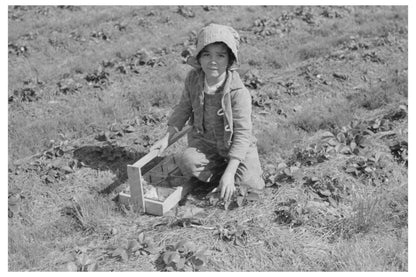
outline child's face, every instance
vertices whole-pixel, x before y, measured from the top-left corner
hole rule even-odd
[[[208,81],[214,81],[222,75],[227,69],[229,62],[229,57],[228,53],[227,48],[224,44],[209,44],[202,50],[199,61]]]

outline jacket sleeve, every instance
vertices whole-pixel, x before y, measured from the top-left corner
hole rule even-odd
[[[190,88],[189,90],[190,84],[190,76],[192,72],[192,70],[187,76],[185,80],[185,86],[183,91],[179,102],[174,108],[173,112],[168,121],[168,126],[174,127],[177,131],[180,131],[191,117],[192,113],[192,106],[190,92]]]
[[[234,95],[233,95],[231,100],[232,104],[233,128],[233,136],[231,145],[229,153],[229,158],[235,158],[241,161],[243,161],[249,148],[251,143],[252,133],[252,126],[251,115],[252,111],[251,100],[251,96],[249,92],[246,88],[242,88],[235,91]]]

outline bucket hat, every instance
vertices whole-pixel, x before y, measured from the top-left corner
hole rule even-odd
[[[198,62],[197,57],[204,47],[212,43],[218,42],[222,42],[226,44],[231,50],[235,57],[235,61],[231,68],[235,68],[239,63],[238,53],[239,43],[240,37],[236,30],[228,26],[211,23],[201,29],[197,35],[196,45],[196,49],[193,55],[189,57],[187,63],[195,67],[200,67]]]

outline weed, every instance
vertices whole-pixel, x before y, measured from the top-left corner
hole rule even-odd
[[[403,97],[407,97],[407,77],[399,76],[401,77],[394,77],[389,80],[385,80],[380,84],[367,90],[347,96],[347,99],[352,102],[352,105],[364,108],[370,110],[374,110],[385,106],[394,103],[400,102]]]
[[[259,126],[259,130],[256,136],[258,139],[257,144],[258,150],[260,155],[265,155],[273,153],[279,153],[283,156],[287,156],[291,155],[294,146],[296,146],[302,139],[305,135],[305,131],[299,130],[293,126],[282,124],[277,124],[277,126],[273,126],[269,127],[265,125],[266,126]]]
[[[292,227],[297,227],[303,224],[304,223],[302,219],[303,209],[295,199],[289,199],[288,201],[284,202],[278,203],[278,207],[275,211],[276,217],[275,221],[279,224],[284,224],[289,225]]]
[[[321,129],[324,130],[332,130],[340,126],[346,125],[352,118],[350,111],[350,107],[343,101],[336,99],[317,99],[311,103],[298,112],[297,112],[290,118],[289,122],[293,125],[305,131],[310,133],[315,132]]]
[[[123,262],[128,261],[131,256],[146,255],[155,254],[158,252],[152,240],[147,237],[144,232],[140,232],[137,239],[130,239],[125,246],[118,246],[115,250],[111,252],[111,256],[116,258]]]
[[[203,268],[207,261],[207,247],[199,247],[191,241],[183,240],[174,245],[168,245],[165,252],[162,255],[165,266],[165,271],[199,271]]]
[[[300,61],[305,61],[310,59],[314,59],[326,56],[330,53],[330,48],[325,46],[325,44],[323,45],[320,43],[311,43],[311,44],[300,47],[297,52],[297,57],[298,57]]]
[[[67,215],[71,216],[74,220],[74,224],[80,228],[86,234],[94,232],[104,232],[106,225],[106,219],[110,211],[110,207],[107,202],[97,196],[92,196],[88,194],[75,195],[72,200],[70,205],[65,208],[62,212]]]
[[[79,272],[88,272],[97,271],[98,267],[97,262],[93,259],[89,258],[85,253],[81,253],[72,261],[67,263],[67,269],[68,271]]]
[[[377,197],[369,197],[365,198],[358,198],[354,205],[352,215],[343,219],[336,224],[330,227],[333,231],[336,237],[341,237],[346,239],[350,239],[355,235],[359,233],[368,233],[372,229],[376,228],[382,224],[384,215],[384,202],[381,198]]]

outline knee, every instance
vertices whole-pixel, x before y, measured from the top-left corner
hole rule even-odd
[[[197,154],[195,149],[189,148],[182,153],[176,156],[176,159],[178,166],[184,175],[194,175],[197,170],[199,162],[196,154]]]

